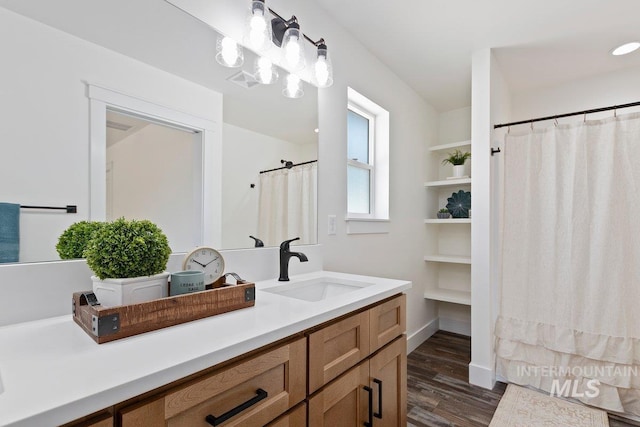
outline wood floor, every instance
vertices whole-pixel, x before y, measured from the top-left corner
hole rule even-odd
[[[463,427],[488,426],[495,410],[507,386],[503,383],[498,383],[493,390],[488,390],[468,384],[468,363],[470,362],[471,346],[470,337],[439,331],[408,356],[408,427],[427,427],[458,426]],[[610,418],[610,427],[634,427],[637,425]]]

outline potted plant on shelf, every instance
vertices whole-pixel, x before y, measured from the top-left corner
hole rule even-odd
[[[448,153],[448,157],[443,160],[442,164],[445,165],[449,163],[453,165],[453,178],[460,178],[464,176],[464,167],[466,160],[471,157],[471,152],[463,152],[457,149],[452,152]]]
[[[61,259],[66,260],[84,258],[84,251],[89,241],[97,230],[104,224],[103,222],[93,221],[80,221],[69,226],[59,237],[56,249]]]
[[[437,218],[440,219],[448,219],[452,216],[447,208],[441,208],[437,213]]]
[[[93,290],[99,302],[105,307],[138,303],[168,296],[168,272],[165,271],[169,256],[171,252],[166,236],[158,226],[147,220],[128,220],[121,218],[112,222],[106,223],[95,232],[88,243],[84,253],[88,264],[96,276],[92,276]]]

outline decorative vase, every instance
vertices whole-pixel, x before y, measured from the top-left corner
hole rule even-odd
[[[454,165],[453,168],[453,177],[458,178],[463,177],[464,175],[465,167],[464,163],[463,165]]]
[[[447,212],[448,213],[444,213],[438,212],[437,214],[437,218],[440,219],[449,219],[451,216],[451,214]]]
[[[104,307],[108,307],[140,303],[166,297],[168,296],[168,284],[169,272],[165,272],[156,275],[131,278],[109,278],[102,280],[96,276],[92,276],[93,286],[93,291],[97,298],[99,303]]]

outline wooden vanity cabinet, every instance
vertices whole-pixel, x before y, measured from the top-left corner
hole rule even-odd
[[[302,338],[292,342],[264,352],[247,360],[196,379],[185,385],[180,386],[152,399],[118,411],[121,427],[163,426],[174,427],[188,427],[218,425],[231,426],[264,426],[306,398],[306,339]]]
[[[206,427],[211,425],[253,427],[265,427],[341,426],[398,427],[406,425],[407,384],[406,379],[406,295],[397,295],[381,302],[328,322],[261,350],[257,350],[199,375],[197,374],[68,425],[70,427],[162,427]]]
[[[406,376],[407,342],[404,334],[406,322],[406,295],[399,295],[360,313],[352,315],[309,334],[309,426],[359,426],[380,427],[405,426],[407,389]]]

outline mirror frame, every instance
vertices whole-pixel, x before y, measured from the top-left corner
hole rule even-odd
[[[222,135],[220,123],[198,117],[128,95],[95,85],[87,83],[87,93],[90,103],[90,180],[89,219],[93,221],[106,221],[106,119],[107,109],[130,113],[191,131],[202,133],[200,202],[196,207],[196,211],[200,213],[199,218],[200,225],[197,240],[203,245],[218,247],[222,242]]]

